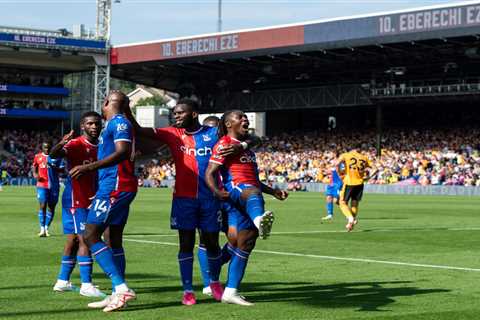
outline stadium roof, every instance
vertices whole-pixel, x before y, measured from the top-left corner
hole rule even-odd
[[[247,89],[283,88],[295,86],[370,81],[374,72],[384,77],[386,72],[401,67],[413,76],[425,76],[425,70],[431,70],[430,76],[443,72],[446,64],[453,62],[463,64],[477,63],[475,59],[480,57],[478,48],[480,44],[480,1],[469,1],[451,5],[438,5],[413,9],[313,21],[303,23],[255,29],[234,31],[115,46],[111,52],[112,76],[177,92],[186,86],[192,87],[204,94],[212,94],[217,90],[227,88],[232,91]]]
[[[69,33],[65,30],[53,30],[33,29],[17,27],[0,26],[0,65],[5,66],[11,66],[22,68],[54,70],[64,72],[71,72],[91,70],[95,65],[95,59],[105,61],[106,51],[106,41],[86,38],[71,37]]]

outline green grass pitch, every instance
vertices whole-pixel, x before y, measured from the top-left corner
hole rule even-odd
[[[272,237],[266,241],[258,241],[257,252],[252,254],[241,291],[255,306],[250,308],[217,303],[201,294],[201,283],[197,262],[195,260],[194,281],[196,285],[198,304],[189,308],[180,305],[181,291],[176,258],[177,250],[175,233],[169,229],[170,189],[142,189],[135,200],[126,230],[127,282],[138,293],[138,300],[131,303],[126,310],[107,316],[120,319],[400,319],[479,319],[480,310],[479,207],[479,198],[366,195],[360,209],[360,223],[352,234],[344,232],[344,219],[336,207],[334,223],[321,224],[320,219],[324,214],[324,196],[317,193],[295,193],[284,203],[267,198],[267,207],[275,211],[276,219]],[[103,315],[101,311],[87,309],[86,304],[92,300],[73,293],[54,294],[52,287],[57,276],[64,239],[61,233],[61,220],[59,207],[52,228],[52,238],[37,238],[37,205],[34,188],[5,187],[0,197],[0,319],[96,319]],[[107,291],[110,283],[95,264],[93,281]],[[80,284],[77,267],[72,276],[74,284]]]

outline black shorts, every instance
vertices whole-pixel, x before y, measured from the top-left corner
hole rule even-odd
[[[351,200],[357,201],[361,201],[363,194],[364,185],[360,185],[353,185],[355,186],[348,185],[344,185],[340,194],[340,199],[345,201],[347,202]]]

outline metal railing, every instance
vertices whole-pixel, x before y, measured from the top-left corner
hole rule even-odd
[[[480,83],[460,83],[458,84],[436,85],[410,86],[398,86],[394,85],[382,88],[374,88],[370,89],[371,97],[392,97],[392,98],[428,96],[449,95],[455,95],[476,94],[480,93]]]

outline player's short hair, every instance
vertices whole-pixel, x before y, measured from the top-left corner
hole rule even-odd
[[[207,116],[203,121],[203,125],[207,125],[207,123],[212,122],[216,122],[217,124],[218,125],[220,121],[220,118],[216,116],[212,115],[211,116]]]
[[[219,138],[220,138],[226,135],[228,130],[227,131],[226,122],[227,120],[232,114],[237,113],[244,113],[240,110],[234,109],[233,110],[229,110],[224,113],[220,119],[218,127],[218,134]]]
[[[81,117],[80,122],[83,123],[87,117],[97,117],[101,119],[101,118],[100,114],[94,111],[89,111],[84,113],[83,113]]]
[[[197,112],[199,109],[199,103],[196,101],[192,99],[188,98],[183,98],[179,100],[178,99],[177,105],[183,104],[184,105],[188,105],[191,109],[193,111]]]

